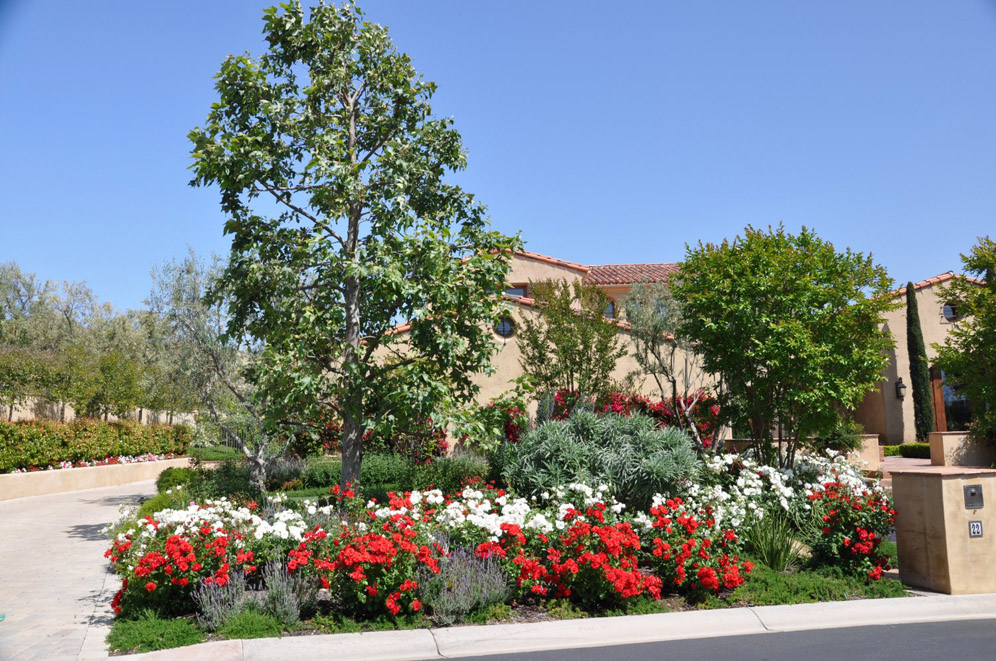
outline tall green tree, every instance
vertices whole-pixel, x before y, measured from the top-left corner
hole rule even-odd
[[[971,433],[978,438],[996,440],[996,242],[988,237],[981,237],[969,253],[961,255],[967,277],[953,279],[949,292],[950,300],[956,307],[961,320],[956,323],[943,344],[934,346],[938,352],[936,363],[945,373],[946,384],[957,388],[967,397],[972,416]]]
[[[618,361],[626,352],[619,339],[619,325],[603,317],[610,299],[599,288],[576,281],[547,281],[530,283],[537,315],[523,315],[522,326],[518,333],[521,366],[532,387],[541,393],[563,390],[594,396],[607,392],[612,387],[612,374]]]
[[[799,445],[809,436],[832,431],[844,411],[856,407],[867,392],[875,388],[886,365],[886,352],[894,343],[881,328],[884,312],[897,306],[887,294],[893,285],[884,268],[875,264],[870,256],[848,250],[841,252],[806,227],[797,235],[788,234],[781,226],[766,232],[747,226],[743,236],[719,245],[701,243],[688,249],[674,291],[686,308],[682,332],[693,342],[707,372],[721,376],[725,389],[720,395],[721,415],[737,430],[747,431],[756,452],[765,460],[791,466]]]
[[[448,119],[433,118],[430,102],[436,86],[420,77],[407,55],[396,51],[384,27],[367,21],[353,3],[314,6],[307,18],[299,1],[264,10],[264,35],[270,50],[257,59],[244,55],[228,57],[217,77],[218,96],[203,127],[192,130],[194,185],[218,185],[232,249],[219,293],[231,298],[229,337],[248,336],[263,344],[261,359],[248,376],[267,400],[264,416],[271,427],[319,425],[333,415],[343,420],[343,481],[359,482],[363,432],[429,417],[442,400],[467,401],[475,392],[472,375],[488,368],[495,345],[490,329],[501,303],[493,293],[502,290],[516,240],[489,229],[483,206],[445,177],[467,164],[459,136]],[[410,323],[402,333],[395,328],[402,320]]]
[[[907,330],[907,347],[910,364],[910,373],[914,412],[916,438],[920,441],[927,440],[934,427],[934,422],[929,367],[919,316],[915,290],[913,283],[909,282],[906,288]]]

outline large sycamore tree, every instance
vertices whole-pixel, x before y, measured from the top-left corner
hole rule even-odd
[[[893,339],[882,328],[884,313],[897,305],[889,294],[893,282],[871,256],[846,250],[841,252],[804,227],[798,235],[789,234],[781,227],[767,231],[747,227],[743,236],[719,245],[701,243],[688,249],[674,288],[676,297],[685,305],[681,331],[701,357],[705,371],[722,378],[721,415],[738,431],[748,434],[757,453],[765,460],[791,466],[798,448],[809,436],[830,433],[845,411],[853,408],[879,383]]]
[[[490,328],[502,302],[494,295],[504,287],[510,253],[519,241],[490,230],[484,208],[446,176],[466,166],[461,140],[448,119],[434,118],[430,104],[436,85],[421,78],[406,55],[395,49],[384,27],[365,21],[356,5],[317,5],[308,14],[296,1],[264,10],[264,36],[270,48],[261,57],[229,56],[217,77],[217,98],[203,127],[192,130],[194,185],[218,185],[233,247],[221,285],[230,302],[229,333],[250,335],[263,345],[262,356],[249,376],[266,400],[266,418],[276,433],[290,425],[305,428],[336,416],[343,422],[343,482],[359,480],[363,434],[371,428],[399,427],[430,416],[440,403],[467,401],[474,393],[472,374],[488,368],[495,345]],[[411,324],[402,332],[396,327],[402,320]]]

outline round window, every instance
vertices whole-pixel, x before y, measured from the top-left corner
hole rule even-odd
[[[948,303],[944,305],[942,311],[944,318],[948,321],[954,321],[958,319],[958,315],[957,308],[955,304]]]
[[[511,318],[507,317],[503,317],[497,321],[494,327],[495,332],[500,336],[504,338],[509,338],[514,334],[515,326]]]

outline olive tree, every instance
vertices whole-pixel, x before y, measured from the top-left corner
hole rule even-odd
[[[451,120],[433,116],[430,104],[436,85],[421,78],[406,55],[395,50],[385,27],[365,21],[355,4],[314,6],[307,18],[300,3],[292,2],[264,10],[264,35],[270,49],[257,59],[247,54],[226,58],[216,79],[217,98],[203,127],[192,130],[194,185],[218,185],[233,247],[217,293],[231,299],[229,334],[253,337],[263,346],[260,361],[248,376],[269,402],[262,412],[271,427],[308,427],[334,415],[343,421],[343,481],[359,482],[364,430],[428,418],[441,400],[468,401],[475,392],[472,375],[488,368],[495,345],[489,329],[501,306],[497,296],[508,273],[509,252],[518,247],[518,240],[490,230],[483,207],[446,176],[465,167],[465,154]]]
[[[881,379],[893,341],[883,327],[884,313],[897,305],[889,295],[893,282],[871,256],[849,250],[839,251],[805,227],[795,236],[780,227],[766,231],[747,227],[743,236],[719,245],[700,243],[689,247],[673,290],[685,307],[681,331],[694,345],[706,371],[722,378],[724,389],[719,395],[722,416],[736,431],[746,432],[760,458],[785,466],[793,463],[797,448],[808,436],[830,432],[846,410],[854,408]]]

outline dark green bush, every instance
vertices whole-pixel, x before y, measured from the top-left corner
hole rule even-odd
[[[143,425],[129,421],[114,422],[110,423],[91,419],[82,419],[67,423],[48,421],[0,422],[0,474],[21,468],[43,468],[65,462],[91,461],[120,456],[135,456],[147,454],[184,454],[189,440],[189,431],[185,426]]]
[[[899,446],[900,450],[900,455],[905,458],[930,459],[930,443],[907,443]]]
[[[655,493],[672,493],[679,484],[694,475],[696,470],[696,455],[686,434],[678,429],[657,427],[653,420],[640,414],[627,417],[612,415],[599,417],[592,412],[575,412],[568,420],[546,422],[525,434],[519,444],[509,448],[503,471],[506,482],[520,493],[530,495],[552,490],[556,487],[576,482],[592,485],[606,484],[611,487],[616,498],[635,508],[647,507]]]
[[[361,469],[361,481],[366,495],[380,497],[389,490],[406,490],[438,488],[448,493],[455,492],[467,481],[474,478],[486,478],[488,470],[487,462],[482,458],[471,456],[447,457],[434,460],[430,463],[417,464],[397,455],[370,454],[364,457]],[[329,487],[339,483],[341,472],[341,459],[326,457],[310,460],[299,478],[303,489]]]
[[[883,445],[883,453],[885,457],[901,456],[901,445]]]
[[[194,469],[172,467],[164,470],[158,477],[156,481],[157,492],[162,493],[171,488],[188,484],[194,480],[197,474]]]
[[[260,496],[259,492],[253,487],[250,481],[250,468],[247,462],[236,460],[228,460],[219,463],[216,467],[210,468],[202,467],[198,469],[196,478],[188,484],[188,490],[194,500],[213,499],[224,497],[231,498],[235,497],[256,498]]]

